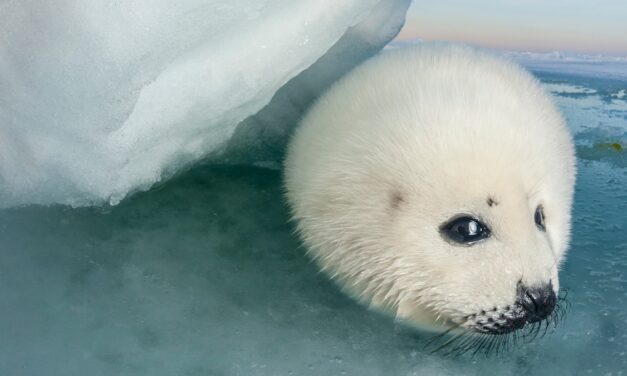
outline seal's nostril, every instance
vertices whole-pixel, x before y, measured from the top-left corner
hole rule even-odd
[[[556,304],[557,298],[553,289],[552,283],[539,287],[527,287],[523,285],[519,285],[518,290],[518,302],[523,309],[524,309],[527,321],[531,323],[546,319],[553,311]]]

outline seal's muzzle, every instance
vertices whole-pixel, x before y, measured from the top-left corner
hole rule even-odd
[[[521,283],[519,283],[517,291],[517,303],[523,308],[526,321],[532,323],[543,320],[550,316],[556,306],[557,298],[551,282],[544,286],[528,288]]]

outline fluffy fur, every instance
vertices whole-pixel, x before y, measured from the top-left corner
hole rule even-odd
[[[348,293],[370,306],[420,327],[461,325],[470,327],[478,321],[506,316],[513,306],[519,281],[529,286],[551,282],[556,292],[559,288],[558,271],[568,243],[575,168],[573,143],[562,119],[546,93],[529,73],[508,61],[468,47],[444,44],[427,44],[387,51],[364,63],[335,84],[308,112],[292,139],[285,164],[285,187],[297,229],[314,260]],[[444,240],[438,227],[461,212],[480,218],[491,228],[493,236],[468,248]],[[544,208],[547,232],[540,231],[534,223],[534,211],[539,204]]]

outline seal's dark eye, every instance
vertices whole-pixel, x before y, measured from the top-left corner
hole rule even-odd
[[[471,245],[490,236],[490,231],[488,227],[477,219],[469,216],[463,216],[455,218],[444,224],[440,227],[440,231],[443,236],[449,240],[453,241],[453,242],[465,245]]]
[[[535,223],[538,228],[543,231],[546,231],[545,220],[544,211],[542,206],[541,205],[536,208],[536,210],[534,216]]]

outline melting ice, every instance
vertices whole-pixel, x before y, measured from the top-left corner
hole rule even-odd
[[[396,35],[403,23],[409,0],[361,0],[339,1],[246,0],[234,1],[204,0],[167,1],[163,0],[105,1],[60,0],[53,2],[26,0],[3,2],[0,6],[0,208],[33,203],[45,204],[60,203],[76,206],[107,202],[116,203],[132,192],[145,189],[200,159],[233,149],[233,158],[243,158],[241,151],[256,138],[254,132],[279,133],[284,139],[303,108],[323,89],[349,68],[378,50]],[[266,106],[274,96],[271,108],[238,135],[241,140],[230,142],[237,125]]]

